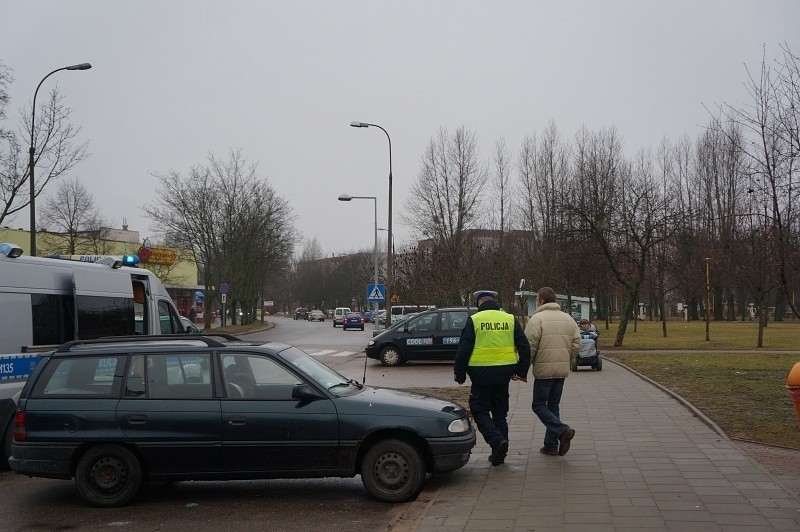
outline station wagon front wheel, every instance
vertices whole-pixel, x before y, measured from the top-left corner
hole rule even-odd
[[[137,457],[126,447],[119,445],[101,445],[90,448],[82,455],[76,467],[75,480],[76,486],[81,496],[92,505],[98,507],[111,507],[124,505],[131,501],[139,490],[142,483],[142,472],[141,465]]]
[[[371,447],[367,452],[362,463],[361,472],[362,482],[369,493],[378,500],[384,502],[401,502],[414,499],[421,490],[424,485],[426,473],[424,462],[420,452],[413,446],[403,441],[390,439],[378,442]]]
[[[380,354],[380,360],[383,366],[397,366],[401,364],[401,357],[400,353],[397,348],[392,346],[388,346],[383,349]]]

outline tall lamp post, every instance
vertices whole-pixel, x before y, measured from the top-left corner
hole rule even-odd
[[[380,129],[386,134],[389,148],[388,203],[387,268],[385,288],[386,296],[386,302],[385,304],[386,310],[387,328],[391,323],[391,307],[392,303],[391,298],[391,289],[393,282],[393,265],[392,226],[392,158],[391,140],[387,131],[381,126],[376,124],[353,121],[350,125],[357,128],[376,127]]]
[[[59,68],[54,70],[48,74],[39,82],[34,95],[32,109],[31,132],[31,137],[29,151],[29,169],[30,191],[29,209],[30,211],[30,255],[35,257],[37,253],[36,244],[35,213],[35,183],[34,179],[35,157],[35,121],[36,99],[39,89],[44,81],[51,75],[62,70],[86,70],[92,68],[90,63],[83,63]]]
[[[374,196],[352,196],[345,194],[343,194],[338,197],[338,201],[345,201],[349,202],[353,199],[371,199],[374,203],[374,249],[373,253],[374,271],[374,283],[376,286],[379,282],[378,267],[378,239],[377,216],[377,198]],[[374,314],[375,332],[377,333],[380,329],[378,314],[379,303],[375,300],[374,305]]]
[[[707,298],[706,305],[706,324],[705,329],[706,341],[710,341],[710,318],[711,306],[710,283],[709,262],[710,258],[706,256],[705,260],[706,280],[706,294]]]

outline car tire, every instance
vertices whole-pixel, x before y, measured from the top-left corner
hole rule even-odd
[[[126,447],[119,445],[99,445],[88,449],[80,458],[76,467],[75,478],[76,486],[80,494],[87,502],[96,507],[112,507],[125,505],[132,500],[139,490],[142,483],[142,469],[138,458]]]
[[[12,448],[14,428],[14,418],[13,414],[3,433],[2,446],[2,456],[0,456],[0,471],[9,471],[10,469],[9,459],[12,453]]]
[[[570,361],[570,370],[574,372],[578,370],[577,358],[572,358]]]
[[[380,355],[380,360],[383,366],[397,366],[401,364],[401,356],[399,351],[396,347],[392,346],[387,346],[381,350]]]
[[[363,326],[359,329],[362,331],[366,330],[365,329]]]
[[[598,360],[595,367],[596,371],[601,371],[602,369],[602,360],[598,355]]]
[[[419,494],[425,483],[426,473],[424,461],[419,450],[410,444],[403,441],[390,439],[378,442],[368,449],[362,462],[361,471],[362,482],[369,493],[376,499],[383,502],[402,502],[412,500]]]

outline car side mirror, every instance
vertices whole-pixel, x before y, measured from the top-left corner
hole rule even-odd
[[[325,397],[315,390],[311,388],[308,384],[303,383],[294,385],[292,392],[292,398],[300,400],[312,400],[317,399]]]

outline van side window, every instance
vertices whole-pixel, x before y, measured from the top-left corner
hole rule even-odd
[[[412,319],[407,326],[408,332],[423,332],[434,331],[436,328],[436,322],[438,315],[437,313],[430,313],[432,314],[417,317]]]
[[[172,311],[172,306],[166,300],[160,300],[158,303],[160,330],[160,334],[178,334],[184,331],[178,316]]]
[[[75,338],[74,329],[74,300],[72,296],[49,294],[31,294],[32,320],[33,330],[32,341],[33,345],[50,345],[61,344]]]
[[[134,334],[135,328],[134,303],[132,299],[121,297],[89,296],[81,295],[76,297],[78,320],[78,334],[81,339],[92,339],[107,336],[121,336]]]
[[[441,313],[442,315],[442,319],[441,330],[462,330],[469,315],[467,311],[445,311]]]
[[[30,396],[39,398],[64,396],[81,398],[117,397],[119,391],[119,384],[121,379],[116,370],[123,367],[124,356],[83,356],[79,358],[66,358],[53,360],[46,368],[43,374],[38,380]]]

